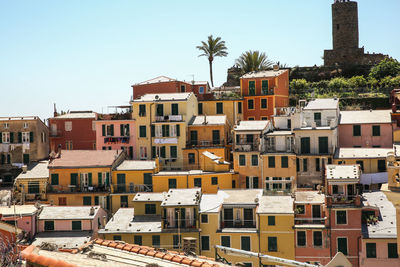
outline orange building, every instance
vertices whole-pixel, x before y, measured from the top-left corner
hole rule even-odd
[[[279,70],[279,68],[275,68],[272,70],[260,71],[247,73],[240,78],[241,95],[243,98],[243,106],[244,120],[269,120],[274,113],[275,108],[280,107],[288,107],[289,99],[289,70]]]

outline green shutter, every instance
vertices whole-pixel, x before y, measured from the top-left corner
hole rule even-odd
[[[151,125],[151,137],[154,137],[155,135],[155,125]]]
[[[178,123],[176,126],[176,135],[179,136],[180,136],[180,126]]]
[[[105,136],[106,135],[105,130],[106,132],[106,127],[105,129],[106,125],[103,124],[102,127],[102,136]]]
[[[100,172],[98,172],[98,186],[101,186],[102,184],[102,173]]]
[[[72,221],[72,230],[82,230],[81,223],[81,221]]]
[[[0,132],[0,143],[2,143],[2,132]]]
[[[77,181],[78,175],[77,173],[71,173],[70,176],[70,184],[73,185],[77,185]]]
[[[59,178],[58,174],[51,174],[51,185],[58,185],[59,183]]]
[[[111,135],[112,136],[114,136],[114,125],[110,125]]]
[[[327,154],[328,152],[328,137],[320,137],[318,138],[319,140],[319,153],[322,154]]]
[[[120,124],[120,136],[124,136],[124,125],[122,124]]]
[[[30,143],[33,143],[34,141],[34,133],[32,132],[30,132]]]
[[[160,156],[161,158],[165,158],[166,157],[165,153],[166,155],[165,151],[166,153],[165,149],[166,151],[165,146],[162,146],[160,149]]]
[[[91,196],[83,196],[83,205],[86,206],[90,206],[91,204]]]
[[[12,132],[10,132],[10,143],[14,143],[14,133]]]
[[[88,186],[92,186],[92,173],[88,173]]]
[[[110,184],[110,174],[108,171],[106,174],[106,185],[109,186]]]
[[[18,143],[22,143],[22,133],[20,132],[18,132]]]

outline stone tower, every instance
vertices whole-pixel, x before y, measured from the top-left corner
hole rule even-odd
[[[348,0],[335,0],[331,7],[332,9],[332,29],[333,49],[324,51],[324,66],[347,65],[373,65],[378,63],[386,57],[384,54],[364,54],[364,48],[359,48],[358,12],[357,2]]]
[[[332,26],[333,46],[333,50],[350,48],[351,49],[358,48],[359,46],[358,16],[358,11],[357,2],[349,1],[336,1],[332,6]]]

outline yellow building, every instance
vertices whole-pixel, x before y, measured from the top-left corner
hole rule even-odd
[[[203,115],[205,116],[194,116],[189,123],[187,131],[187,142],[186,147],[183,152],[184,162],[185,169],[200,169],[205,170],[202,164],[202,152],[207,151],[211,152],[221,157],[225,160],[229,161],[231,157],[231,143],[232,143],[230,131],[232,127],[228,123],[225,115],[217,115],[209,116]]]
[[[133,203],[132,201],[136,193],[141,192],[153,192],[153,186],[152,175],[158,171],[158,160],[150,161],[124,160],[121,164],[115,167],[112,172],[111,202],[112,212],[115,213],[120,207],[133,207]]]
[[[49,162],[48,166],[49,172],[49,189],[47,192],[47,197],[50,203],[57,205],[81,206],[82,205],[99,205],[106,209],[110,209],[110,201],[109,197],[110,189],[110,178],[113,167],[119,165],[124,159],[126,155],[125,152],[112,150],[65,150]]]
[[[41,161],[36,163],[32,163],[28,166],[23,168],[22,172],[17,177],[14,182],[14,194],[16,201],[22,204],[32,202],[32,203],[38,200],[47,202],[46,189],[48,184],[49,174],[48,165],[48,161]]]
[[[137,136],[136,147],[137,159],[151,159],[157,157],[160,159],[160,165],[162,169],[182,169],[183,163],[182,149],[186,147],[186,129],[188,124],[192,117],[197,115],[198,104],[196,96],[192,93],[169,93],[167,94],[147,94],[138,99],[133,100],[132,104],[133,108],[132,116],[136,121]]]
[[[212,115],[225,115],[229,126],[231,128],[235,125],[239,123],[239,121],[243,120],[243,99],[237,98],[219,98],[221,99],[205,100],[200,100],[198,104],[198,114],[207,116]]]
[[[219,190],[217,194],[203,194],[200,206],[201,250],[202,255],[212,257],[215,255],[215,249],[213,245],[218,245],[256,252],[289,259],[294,259],[294,235],[293,228],[294,224],[293,201],[291,197],[287,196],[263,196],[263,191],[260,189],[240,190]],[[247,266],[260,266],[257,258],[250,258],[243,256],[225,254],[221,251],[218,251],[218,255],[224,258],[231,263],[243,262]],[[272,264],[274,263],[262,262],[262,264]]]
[[[163,193],[138,193],[133,200],[134,204],[134,208],[120,208],[107,224],[105,228],[99,231],[99,236],[104,239],[113,240],[122,240],[129,243],[154,247],[159,247],[181,251],[183,250],[183,239],[190,238],[195,241],[195,246],[193,250],[196,254],[200,254],[198,241],[199,235],[199,224],[198,213],[201,196],[201,191],[198,189],[173,189]]]

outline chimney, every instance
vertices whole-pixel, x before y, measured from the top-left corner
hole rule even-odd
[[[54,111],[53,116],[56,117],[57,117],[58,113],[57,115],[56,104],[55,102],[54,105]]]
[[[278,64],[274,64],[273,66],[273,70],[276,71],[280,70],[279,69],[279,65]]]
[[[88,215],[93,216],[95,212],[95,208],[92,206],[90,209],[90,214]]]
[[[26,173],[27,171],[27,165],[23,165],[22,168],[22,173]]]

